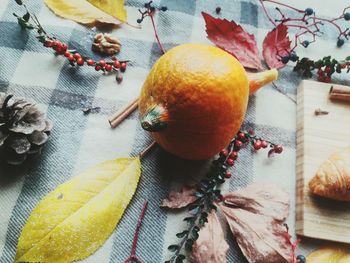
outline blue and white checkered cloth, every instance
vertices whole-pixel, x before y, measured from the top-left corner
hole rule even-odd
[[[0,92],[6,92],[34,100],[43,108],[54,123],[54,130],[40,160],[21,169],[9,170],[0,167],[0,263],[13,262],[20,232],[32,210],[42,197],[79,172],[102,161],[137,153],[150,143],[150,139],[137,122],[137,113],[133,114],[114,130],[109,127],[107,117],[123,105],[136,97],[149,70],[161,54],[155,41],[149,18],[144,21],[142,30],[125,25],[111,32],[122,41],[122,50],[118,57],[132,61],[125,74],[123,83],[117,86],[114,75],[105,76],[88,67],[72,68],[63,57],[56,57],[51,50],[43,48],[32,33],[22,30],[11,13],[24,12],[13,0],[0,0]],[[149,208],[140,235],[137,254],[147,263],[162,262],[168,258],[167,246],[176,241],[175,235],[182,227],[184,214],[166,211],[159,208],[159,204],[172,187],[204,175],[208,163],[182,161],[157,148],[142,161],[142,177],[136,194],[117,228],[102,248],[83,262],[121,262],[128,257],[136,222],[144,200],[150,200]],[[273,182],[290,192],[292,201],[288,222],[293,232],[295,211],[295,158],[296,104],[269,86],[251,96],[244,126],[253,129],[263,137],[283,144],[286,150],[283,154],[269,160],[264,152],[254,153],[248,149],[241,152],[241,157],[233,169],[234,177],[224,185],[223,191],[230,191],[247,185],[252,182]],[[216,6],[222,6],[221,17],[234,20],[256,35],[260,47],[264,37],[271,27],[258,2],[253,0],[197,0],[162,0],[153,2],[157,5],[166,5],[169,11],[159,13],[155,18],[160,38],[166,49],[184,43],[193,42],[210,43],[206,38],[205,27],[201,11],[214,14]],[[91,54],[91,29],[58,17],[48,10],[41,0],[30,0],[28,6],[38,17],[45,29],[84,54]],[[349,54],[349,44],[338,50],[335,45],[336,32],[326,29],[324,37],[308,49],[300,50],[298,54],[317,58],[330,54],[342,59]],[[334,1],[296,0],[295,5],[301,8],[312,6],[319,14],[328,15],[340,13],[348,0],[337,0],[337,7]],[[293,97],[301,78],[288,66],[280,72],[278,86]],[[135,24],[139,16],[138,9],[143,7],[144,0],[128,0],[126,6],[130,22]],[[246,262],[234,241],[233,235],[227,232],[230,247],[228,261],[237,263]],[[84,115],[80,108],[91,105],[103,108],[99,114]],[[306,240],[301,247],[301,253],[309,251],[316,244]],[[346,76],[335,80],[341,83],[350,79]]]

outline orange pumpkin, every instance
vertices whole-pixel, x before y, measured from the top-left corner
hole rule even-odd
[[[213,156],[228,144],[240,128],[246,112],[249,94],[253,92],[265,84],[277,78],[277,70],[272,70],[252,75],[250,81],[242,65],[231,55],[216,47],[200,44],[186,44],[175,47],[162,56],[155,64],[149,74],[142,88],[139,103],[141,124],[144,129],[150,132],[155,141],[167,151],[182,158],[197,160],[207,159]]]

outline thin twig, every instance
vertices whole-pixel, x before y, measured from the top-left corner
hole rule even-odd
[[[143,158],[153,147],[157,145],[157,144],[154,140],[153,142],[139,153],[139,158]]]
[[[155,37],[157,41],[159,47],[162,53],[164,54],[165,52],[164,48],[160,41],[157,31],[154,20],[153,13],[151,13],[149,14],[152,24],[152,26],[154,30]]]
[[[141,259],[140,259],[136,256],[136,252],[137,244],[139,236],[139,233],[142,223],[144,217],[148,206],[148,202],[147,199],[144,203],[143,207],[138,220],[134,235],[131,251],[130,257],[125,260],[124,263],[132,262],[136,261],[138,263],[143,263]]]

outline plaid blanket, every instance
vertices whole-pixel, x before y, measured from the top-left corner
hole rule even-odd
[[[122,41],[122,50],[118,57],[132,61],[125,74],[123,83],[117,86],[114,75],[105,76],[87,67],[73,68],[61,57],[54,56],[50,50],[43,48],[32,33],[21,30],[12,14],[23,12],[13,0],[0,0],[0,91],[35,100],[47,113],[54,124],[53,133],[39,161],[20,169],[7,170],[0,166],[0,262],[5,263],[13,261],[20,232],[32,210],[42,197],[79,172],[102,161],[140,152],[151,140],[138,124],[136,112],[114,130],[109,127],[107,117],[123,105],[136,97],[149,70],[161,54],[154,39],[150,21],[146,19],[141,30],[126,25],[112,32]],[[144,200],[150,200],[149,208],[140,235],[137,254],[146,262],[162,262],[168,258],[167,246],[176,240],[175,234],[181,229],[184,214],[166,211],[159,208],[159,204],[170,189],[189,180],[193,180],[204,175],[208,162],[192,162],[180,160],[157,148],[142,161],[142,177],[136,194],[115,231],[101,249],[83,262],[122,262],[129,254],[136,222]],[[295,103],[269,86],[251,96],[244,126],[255,130],[257,134],[284,145],[286,150],[283,154],[269,160],[263,152],[255,153],[249,150],[242,151],[241,158],[233,169],[234,177],[224,185],[224,191],[232,191],[254,182],[273,182],[290,192],[292,201],[288,223],[293,233],[295,210]],[[168,11],[157,15],[156,20],[160,38],[167,50],[181,43],[196,42],[208,43],[201,11],[213,14],[216,6],[220,5],[222,9],[220,16],[237,21],[257,37],[260,48],[265,35],[271,28],[258,2],[251,0],[223,0],[219,1],[189,0],[162,0],[153,2],[157,5],[167,5]],[[91,54],[90,48],[93,31],[76,23],[56,17],[40,0],[28,1],[28,7],[37,14],[44,28],[82,53]],[[300,51],[300,55],[307,55],[316,58],[330,54],[343,59],[349,50],[347,46],[340,50],[335,47],[335,32],[327,29],[323,38],[313,47]],[[346,4],[347,0],[338,0],[336,8],[333,1],[299,0],[293,2],[302,9],[309,5],[323,15],[338,14]],[[293,97],[301,78],[288,66],[280,72],[278,86]],[[238,248],[231,233],[227,232],[230,248],[228,262],[246,262]],[[145,2],[141,0],[128,0],[126,4],[130,23],[135,23],[139,15],[138,10]],[[80,109],[87,106],[99,106],[103,110],[97,114],[84,115]],[[316,244],[304,241],[300,252],[305,253]],[[348,81],[345,76],[335,80],[341,82]]]

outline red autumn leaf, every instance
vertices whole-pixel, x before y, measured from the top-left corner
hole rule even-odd
[[[183,188],[177,191],[178,190],[173,190],[169,193],[168,197],[163,200],[160,206],[162,207],[174,209],[179,208],[183,208],[194,202],[197,199],[195,195],[196,191],[197,190],[193,187],[185,186]]]
[[[293,262],[293,247],[287,234],[286,229],[283,223],[288,214],[289,206],[289,199],[288,195],[277,187],[270,185],[257,184],[251,185],[244,189],[228,194],[224,197],[225,201],[224,205],[219,205],[222,211],[229,224],[230,228],[236,239],[239,246],[250,263],[288,263]]]
[[[239,25],[232,21],[231,22],[226,19],[215,18],[208,14],[204,12],[202,12],[206,25],[206,31],[208,35],[208,39],[212,41],[215,45],[231,54],[237,58],[241,62],[244,67],[252,69],[262,69],[262,65],[259,57],[259,53],[254,35],[248,33]]]
[[[217,263],[227,263],[227,254],[229,246],[225,240],[224,233],[221,224],[215,210],[213,210],[208,216],[208,221],[203,228],[199,231],[199,237],[195,242],[192,248],[192,252],[190,256],[190,263],[200,263],[204,262]]]
[[[285,56],[289,54],[291,50],[291,42],[288,35],[288,28],[285,24],[281,23],[271,31],[267,34],[263,42],[263,56],[269,68],[275,68],[279,69],[284,67],[286,65],[281,62],[281,57]]]

